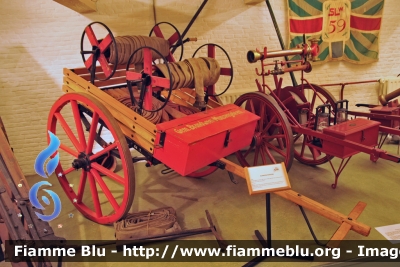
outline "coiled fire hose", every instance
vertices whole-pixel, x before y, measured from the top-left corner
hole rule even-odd
[[[173,84],[172,89],[187,88],[195,88],[196,94],[196,102],[204,102],[204,87],[208,86],[213,85],[218,81],[220,74],[220,66],[216,59],[207,57],[202,57],[198,58],[194,58],[186,59],[184,61],[168,63],[169,68],[170,66],[171,76],[170,78],[166,64],[157,64],[155,67],[163,77],[170,79],[172,78]]]
[[[128,214],[125,219],[114,223],[115,232],[115,236],[117,240],[133,240],[151,236],[181,231],[181,228],[177,221],[176,211],[171,207],[167,207],[154,210],[135,213],[133,214]]]
[[[157,37],[137,36],[120,36],[115,38],[116,47],[118,55],[117,64],[119,65],[128,63],[129,58],[135,50],[145,46],[154,48],[158,51],[165,57],[169,54],[170,45],[168,41],[162,38]],[[139,50],[132,59],[131,63],[133,64],[143,62],[143,50]],[[115,62],[115,54],[114,46],[110,46],[110,55],[109,62]],[[152,51],[152,61],[161,58],[156,52]]]

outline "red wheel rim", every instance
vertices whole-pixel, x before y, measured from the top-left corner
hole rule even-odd
[[[288,90],[295,94],[305,102],[307,101],[310,102],[310,110],[311,114],[307,123],[307,127],[314,130],[315,118],[315,109],[318,105],[325,104],[331,104],[332,108],[331,116],[334,118],[335,114],[335,106],[336,100],[329,91],[323,88],[316,85],[311,85],[305,84],[303,94],[298,95],[302,86],[302,84],[294,88],[289,86],[283,90]],[[321,151],[311,148],[307,144],[311,143],[314,137],[301,134],[294,134],[294,157],[299,161],[304,164],[315,166],[328,162],[334,156],[327,155]],[[331,119],[332,123],[335,119]]]
[[[110,113],[99,101],[88,95],[79,93],[68,93],[59,98],[51,108],[48,121],[48,128],[52,133],[57,134],[61,141],[59,150],[60,160],[55,172],[60,183],[67,196],[73,204],[84,216],[93,221],[102,224],[110,224],[120,219],[126,215],[132,205],[135,187],[134,170],[129,150],[124,136],[115,120]],[[101,166],[96,160],[103,155],[112,152],[118,152],[122,170],[115,173]],[[97,145],[98,139],[97,134],[105,132],[106,127],[109,141],[109,145],[102,147]],[[91,115],[90,127],[85,128],[90,131],[84,131],[83,116],[87,116],[79,108],[85,107]],[[72,155],[73,161],[73,168],[69,159]],[[74,170],[80,171],[78,176]],[[99,127],[101,122],[105,126]]]
[[[293,136],[291,128],[285,115],[274,99],[272,97],[259,92],[245,94],[239,97],[235,102],[236,105],[240,106],[253,113],[261,117],[257,124],[252,142],[248,148],[238,151],[235,153],[238,160],[242,166],[254,166],[280,163],[284,162],[288,172],[293,162]]]

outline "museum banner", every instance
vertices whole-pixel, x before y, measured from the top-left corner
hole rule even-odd
[[[307,40],[315,38],[319,40],[319,44],[320,48],[318,57],[321,62],[343,60],[357,64],[367,64],[378,60],[379,50],[379,34],[381,26],[384,0],[288,0],[289,36],[289,49],[303,43],[303,33]],[[298,59],[297,56],[292,59]]]

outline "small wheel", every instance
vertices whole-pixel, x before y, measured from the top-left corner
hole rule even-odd
[[[212,97],[216,97],[221,95],[225,93],[229,88],[233,80],[233,65],[229,56],[227,52],[220,46],[216,44],[211,43],[207,43],[199,47],[194,53],[192,57],[195,57],[199,53],[200,55],[200,49],[204,55],[205,49],[201,49],[204,47],[207,47],[206,53],[206,57],[217,59],[219,64],[221,65],[220,74],[221,75],[219,79],[218,84],[227,84],[224,90],[218,90],[222,92],[218,94],[216,92],[216,84],[207,87],[206,90],[208,96]],[[223,53],[226,56],[222,58],[217,58],[216,52],[216,48],[219,48]]]
[[[153,76],[152,51],[158,54],[162,60],[163,60],[168,72],[168,76],[171,77],[171,71],[168,62],[164,56],[157,50],[151,47],[144,46],[135,50],[130,57],[128,61],[126,69],[127,71],[126,78],[129,86],[130,86],[130,82],[138,84],[139,82],[141,88],[137,88],[140,90],[139,109],[149,112],[156,112],[161,110],[167,105],[170,98],[172,92],[172,88],[173,84],[172,79],[155,76]],[[163,105],[156,109],[152,110],[153,104],[152,100],[153,94],[153,87],[158,87],[159,90],[167,89],[169,91],[166,99]],[[139,51],[143,52],[142,53],[143,70],[140,72],[129,70],[132,60]],[[143,87],[146,90],[142,90]]]
[[[104,73],[104,75],[101,79],[96,76],[94,77],[98,80],[103,81],[110,79],[114,74],[116,70],[118,57],[117,51],[117,47],[115,39],[110,29],[104,24],[100,22],[92,22],[85,28],[82,34],[80,47],[81,51],[80,52],[84,63],[89,72],[93,71],[96,72],[96,62],[100,62],[100,66]],[[105,28],[108,33],[100,42],[96,36],[93,29],[93,26],[98,24]],[[110,62],[113,64],[113,68],[111,69],[107,58],[106,53],[109,49],[112,44],[115,54],[115,62]],[[84,50],[88,49],[87,45],[85,41],[85,35],[87,38],[91,46],[90,50]],[[87,59],[85,55],[87,55],[90,54],[90,55]],[[96,61],[93,62],[94,57],[96,57]]]
[[[299,103],[298,104],[309,102],[310,104],[310,112],[307,123],[307,127],[314,130],[315,120],[315,114],[314,114],[316,107],[322,104],[329,104],[332,106],[331,115],[331,120],[333,123],[336,110],[336,105],[335,107],[336,99],[330,92],[323,88],[317,85],[311,85],[305,84],[303,93],[301,91],[302,85],[298,85],[297,87],[287,87],[282,90],[288,90],[292,95],[297,96],[296,98]],[[314,166],[322,164],[327,162],[334,157],[332,155],[327,155],[321,151],[317,150],[307,145],[313,141],[313,137],[297,133],[294,133],[294,157],[299,161],[304,164]],[[296,111],[290,110],[293,116],[298,116],[297,109]]]
[[[76,93],[67,93],[59,98],[51,108],[48,120],[48,130],[58,136],[61,141],[59,149],[60,160],[55,172],[60,183],[67,196],[76,208],[87,218],[97,223],[104,224],[110,224],[124,217],[128,212],[134,199],[135,183],[135,175],[130,152],[125,137],[122,133],[117,122],[103,104],[88,94]],[[115,173],[101,165],[105,155],[114,155],[119,157],[120,170]]]
[[[261,117],[257,124],[252,142],[248,148],[236,152],[236,156],[240,164],[245,167],[279,163],[284,162],[288,172],[291,167],[293,160],[293,136],[291,128],[286,116],[275,100],[271,96],[258,92],[254,92],[250,93],[247,93],[239,97],[235,102],[235,104]]]
[[[337,185],[335,184],[331,184],[331,188],[336,189]]]
[[[215,166],[207,166],[203,168],[187,175],[186,175],[187,177],[196,178],[201,178],[209,175],[215,172],[218,168]]]
[[[167,57],[168,62],[174,62],[176,61],[174,57],[173,56],[174,53],[178,47],[181,47],[180,55],[178,61],[181,61],[183,56],[184,50],[183,42],[182,37],[178,29],[172,24],[168,22],[159,22],[152,28],[148,36],[152,36],[153,32],[156,37],[159,37],[165,39],[164,35],[160,27],[160,25],[164,24],[168,25],[173,28],[174,32],[168,39],[168,41],[170,45],[170,53]]]

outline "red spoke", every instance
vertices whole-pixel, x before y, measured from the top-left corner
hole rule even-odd
[[[76,158],[78,157],[79,153],[76,151],[63,144],[60,144],[60,149],[61,149],[68,153]]]
[[[118,144],[118,142],[117,144],[116,142],[106,147],[102,150],[89,157],[90,161],[94,161],[99,157],[105,154],[106,153],[107,153],[116,148],[117,148]]]
[[[94,162],[91,165],[92,167],[113,180],[121,184],[125,185],[125,179],[117,174],[105,168],[99,164]]]
[[[312,156],[314,160],[317,160],[318,156],[317,157],[317,153],[320,154],[317,149],[316,149],[312,147],[308,146],[309,149]]]
[[[93,199],[93,202],[95,210],[97,217],[102,217],[102,213],[100,203],[97,189],[96,184],[94,178],[91,173],[90,171],[88,174],[88,175],[90,187]]]
[[[207,47],[208,51],[208,57],[216,59],[215,58],[216,49],[215,45],[210,45],[210,43]]]
[[[110,34],[108,34],[101,42],[98,46],[98,49],[99,47],[101,53],[102,53],[111,45],[113,41]]]
[[[172,45],[176,42],[179,38],[178,32],[175,32],[168,40],[169,44]]]
[[[257,166],[258,160],[258,156],[260,148],[257,146],[256,147],[254,154],[254,159],[253,166]]]
[[[65,175],[64,176],[75,170],[75,168],[71,167],[69,168],[61,174]]]
[[[254,146],[251,145],[248,150],[247,150],[243,156],[243,158],[246,158],[249,153],[253,150]]]
[[[79,112],[79,108],[77,103],[74,99],[72,102],[71,100],[71,106],[77,130],[80,143],[84,151],[86,148],[86,141],[83,129]]]
[[[248,102],[250,106],[251,112],[255,114],[256,114],[253,101],[251,98]],[[264,114],[260,114],[260,120],[263,119],[262,115]]]
[[[104,55],[105,54],[101,54],[98,59],[98,60],[103,71],[105,75],[105,77],[110,77],[112,73],[112,72],[111,68],[110,68],[107,60]]]
[[[318,94],[314,91],[312,92],[314,92],[311,103],[310,108],[312,112],[314,109],[315,102],[316,98],[316,94]]]
[[[83,170],[82,170],[80,178],[79,183],[77,194],[77,203],[82,203],[82,199],[84,192],[87,176],[87,172]]]
[[[143,72],[149,75],[152,75],[152,51],[148,48],[143,48]]]
[[[98,46],[98,42],[96,37],[91,26],[87,26],[85,29],[85,33],[86,33],[89,40],[92,46]]]
[[[267,135],[263,136],[263,139],[266,140],[271,140],[275,138],[283,138],[286,136],[283,134],[279,134],[275,135],[270,135],[272,136]]]
[[[174,58],[172,53],[170,51],[169,54],[166,58],[168,62],[176,62],[176,60]]]
[[[86,150],[86,154],[88,154],[92,153],[94,143],[95,135],[97,135],[97,128],[99,117],[98,113],[97,112],[93,112],[91,126],[90,128],[88,141]]]
[[[262,164],[264,165],[268,164],[266,162],[266,158],[264,152],[263,146],[261,146],[260,150],[261,154]]]
[[[213,85],[207,86],[206,89],[207,94],[211,96],[211,95],[215,95],[216,93],[215,89],[216,87],[214,83]]]
[[[155,87],[170,88],[170,80],[166,78],[152,76],[151,78],[152,82],[152,86]]]
[[[278,145],[279,143],[279,147],[282,151],[285,147],[284,146],[284,143],[282,139],[277,137]]]
[[[133,71],[127,71],[126,74],[126,79],[131,81],[134,80],[140,80],[142,77],[141,73],[137,73]]]
[[[264,146],[265,150],[265,151],[267,154],[271,162],[272,163],[276,164],[276,160],[275,159],[269,150],[266,146]]]
[[[262,134],[267,134],[267,132],[272,125],[273,125],[277,118],[277,116],[275,113],[274,115],[270,120],[263,130],[262,129]]]
[[[276,147],[269,143],[266,143],[266,147],[267,147],[273,150],[284,157],[285,157],[285,153],[284,152],[280,150]]]
[[[222,68],[221,66],[220,71],[220,75],[228,76],[232,76],[232,69],[230,68]]]
[[[262,119],[260,118],[259,122],[258,120],[259,126],[259,127],[260,132],[263,128],[263,124],[264,120],[262,117]],[[260,114],[265,114],[265,105],[261,104],[261,109]]]
[[[111,192],[99,174],[96,170],[91,169],[90,172],[93,176],[97,182],[100,186],[100,187],[114,209],[114,210],[118,210],[119,208],[119,206],[112,194]]]
[[[92,65],[96,66],[95,65],[94,63],[93,65],[93,57],[94,59],[93,55],[88,56],[90,57],[84,62],[86,63],[84,63],[86,68],[89,69],[93,66]]]
[[[84,150],[79,143],[74,134],[63,117],[60,113],[54,113],[54,115],[60,123],[65,132],[73,144],[75,148],[79,151],[84,151]]]
[[[159,26],[157,25],[158,26],[154,26],[153,31],[155,33],[156,37],[159,37],[165,39]]]
[[[293,139],[293,143],[294,143],[303,135],[301,134],[297,134],[295,138]]]

